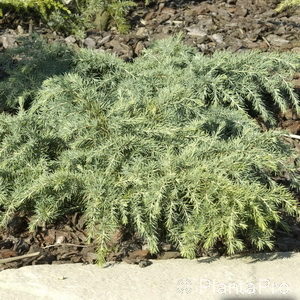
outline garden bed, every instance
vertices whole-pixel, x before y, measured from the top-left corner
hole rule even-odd
[[[173,258],[261,251],[273,242],[275,250],[288,251],[300,249],[300,230],[297,213],[298,199],[298,161],[299,141],[283,136],[289,133],[300,134],[300,121],[297,95],[299,66],[297,17],[288,13],[276,14],[270,10],[277,2],[256,1],[252,4],[217,1],[212,4],[204,1],[198,4],[177,5],[172,2],[163,2],[146,10],[141,8],[132,12],[131,21],[134,29],[129,35],[119,35],[115,32],[90,32],[85,40],[77,41],[72,37],[61,37],[45,31],[44,36],[48,42],[56,41],[96,49],[96,52],[78,51],[73,48],[44,43],[32,38],[24,42],[15,42],[16,35],[24,36],[23,27],[4,32],[1,38],[6,51],[2,53],[0,80],[2,96],[1,111],[1,202],[2,222],[7,226],[0,232],[0,268],[18,267],[29,264],[77,262],[92,263],[101,258],[110,261],[125,261],[147,267],[149,258]],[[183,44],[177,39],[162,41],[139,57],[143,48],[148,48],[150,41],[167,37],[183,30]],[[255,48],[263,51],[276,50],[292,51],[288,54],[249,53],[245,50]],[[277,224],[279,220],[289,223],[292,232],[285,232],[284,227]],[[105,54],[101,50],[115,53],[130,63]],[[202,215],[197,208],[200,204],[206,212]],[[214,51],[223,49],[231,50],[226,54]],[[199,51],[205,54],[214,52],[212,56],[202,56]],[[21,46],[11,49],[17,43]]]

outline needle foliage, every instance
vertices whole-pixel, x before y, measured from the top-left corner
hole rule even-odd
[[[270,101],[281,110],[291,107],[298,109],[297,99],[286,78],[298,67],[299,58],[295,55],[251,53],[237,54],[217,53],[210,57],[199,55],[176,39],[161,41],[148,50],[131,65],[111,55],[84,50],[74,55],[72,68],[64,74],[47,78],[35,92],[30,108],[26,109],[20,104],[17,115],[0,114],[0,222],[4,227],[14,213],[21,210],[32,214],[30,228],[54,221],[61,216],[78,211],[86,215],[88,234],[99,244],[99,259],[105,257],[112,234],[119,228],[125,228],[140,235],[148,244],[152,252],[156,253],[162,237],[177,246],[183,256],[191,258],[195,256],[199,248],[210,249],[222,242],[228,254],[236,253],[250,246],[258,249],[273,248],[273,230],[282,222],[283,215],[299,216],[297,201],[289,190],[275,181],[274,177],[288,174],[296,187],[299,180],[294,165],[289,162],[293,152],[281,137],[282,133],[274,130],[263,132],[249,113],[256,114],[267,120],[272,120],[266,101]]]
[[[18,107],[21,101],[23,105],[28,106],[34,98],[35,93],[40,87],[44,80],[52,76],[61,74],[71,69],[73,56],[73,51],[58,43],[48,44],[43,40],[38,38],[36,35],[32,35],[29,39],[25,38],[19,39],[20,46],[9,50],[0,54],[0,69],[6,72],[9,76],[4,80],[0,81],[0,111],[15,111]]]

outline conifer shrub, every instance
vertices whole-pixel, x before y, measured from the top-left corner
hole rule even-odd
[[[85,215],[89,238],[95,240],[99,246],[99,260],[104,258],[107,253],[111,236],[119,228],[138,233],[148,244],[152,253],[157,253],[162,238],[176,245],[184,257],[193,258],[200,249],[210,249],[221,242],[229,255],[253,247],[260,250],[273,247],[273,233],[277,226],[284,225],[283,215],[289,215],[295,218],[299,216],[298,203],[290,190],[276,182],[275,177],[288,174],[297,188],[299,180],[297,170],[290,158],[295,154],[282,138],[282,132],[274,130],[262,131],[243,104],[242,82],[247,83],[245,89],[254,94],[264,103],[265,93],[276,104],[282,100],[286,105],[277,105],[281,109],[290,106],[298,107],[292,88],[285,79],[298,65],[298,58],[294,54],[289,56],[257,53],[234,54],[229,62],[225,53],[218,53],[210,57],[205,57],[174,39],[160,42],[149,49],[131,65],[109,54],[82,50],[73,56],[73,67],[67,73],[46,79],[36,93],[30,107],[26,110],[21,102],[16,115],[4,113],[0,115],[0,223],[4,227],[16,211],[24,211],[31,215],[31,229],[54,221],[65,214],[80,212]],[[251,64],[259,64],[257,77],[247,58],[251,58]],[[272,87],[286,93],[285,97],[273,93]],[[256,86],[252,81],[262,79],[269,82]],[[260,110],[253,104],[252,109],[261,114]],[[277,80],[280,72],[282,81]],[[270,114],[262,116],[268,119]],[[233,96],[225,98],[228,93]]]
[[[278,112],[285,112],[289,107],[299,113],[299,102],[298,97],[288,80],[293,72],[299,68],[299,56],[289,57],[288,53],[283,54],[275,53],[269,55],[265,53],[249,52],[242,54],[232,54],[228,52],[214,53],[210,59],[204,56],[197,55],[190,66],[193,74],[191,80],[193,89],[196,96],[202,98],[207,105],[223,105],[246,111],[254,117],[258,116],[263,120],[271,124],[275,124]]]
[[[72,67],[73,53],[72,49],[57,43],[49,44],[35,35],[32,35],[29,39],[25,38],[21,38],[18,40],[19,46],[8,50],[0,55],[0,69],[8,75],[5,80],[0,81],[0,96],[1,100],[0,105],[0,111],[15,111],[18,107],[20,101],[26,105],[26,107],[30,105],[35,93],[40,87],[44,80],[54,75],[58,75],[68,71]]]

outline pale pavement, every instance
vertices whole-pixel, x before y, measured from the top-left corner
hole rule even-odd
[[[134,265],[123,263],[106,268],[101,268],[94,265],[71,264],[65,265],[48,265],[30,266],[17,269],[7,270],[0,272],[0,299],[7,300],[61,299],[68,300],[86,299],[91,300],[108,299],[153,300],[160,299],[164,300],[173,299],[215,299],[225,300],[236,299],[268,299],[293,300],[300,299],[300,253],[275,253],[255,255],[250,257],[218,258],[205,258],[198,260],[185,260],[181,259],[162,261],[157,259],[148,267],[144,268]]]

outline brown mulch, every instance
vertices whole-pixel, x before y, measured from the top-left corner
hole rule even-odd
[[[197,48],[204,53],[211,53],[218,50],[242,51],[246,49],[259,49],[263,51],[271,51],[275,50],[300,52],[300,8],[277,13],[274,10],[279,2],[278,0],[239,0],[189,1],[160,0],[147,7],[141,3],[128,16],[131,26],[131,31],[127,34],[120,34],[113,28],[109,32],[91,30],[86,33],[86,38],[80,39],[73,36],[63,36],[39,26],[32,27],[34,32],[41,33],[49,42],[59,41],[77,46],[112,52],[129,61],[140,54],[142,50],[155,40],[164,38],[181,33],[185,42]],[[11,47],[15,44],[16,36],[25,35],[32,30],[31,25],[14,20],[12,24],[0,22],[0,50]]]
[[[16,215],[10,222],[5,230],[0,231],[0,271],[11,268],[18,268],[29,265],[46,264],[53,264],[76,263],[93,264],[97,262],[97,247],[92,241],[88,243],[86,229],[84,223],[84,217],[76,213],[56,223],[48,225],[44,228],[39,228],[32,232],[28,232],[28,224],[29,220],[26,216]],[[156,255],[151,255],[146,244],[137,236],[124,235],[117,232],[111,243],[114,250],[107,257],[107,263],[103,266],[107,267],[122,261],[132,264],[136,264],[142,267],[148,267],[152,262],[148,259],[172,259],[181,257],[179,251],[170,244],[166,243],[160,243],[160,253]],[[300,251],[300,228],[299,224],[291,224],[291,232],[277,231],[276,236],[275,251]],[[198,256],[219,256],[224,254],[222,245],[220,245],[208,252],[199,250]],[[250,249],[247,249],[249,253],[257,252]]]
[[[92,243],[87,245],[87,235],[85,231],[84,218],[75,213],[72,217],[68,217],[53,225],[49,225],[45,228],[39,228],[33,232],[28,232],[28,224],[29,220],[26,216],[16,215],[9,223],[6,230],[0,231],[0,270],[8,268],[16,268],[31,264],[42,264],[75,262],[92,263],[96,262],[96,246]],[[24,258],[18,259],[23,256]]]
[[[39,227],[33,232],[28,231],[29,218],[22,215],[16,215],[9,223],[6,229],[0,230],[0,271],[10,268],[17,268],[28,265],[45,264],[82,263],[88,264],[97,262],[97,248],[93,241],[87,241],[88,237],[85,226],[85,217],[76,213],[74,215],[66,217],[54,224],[50,224],[43,228]],[[141,267],[145,267],[151,264],[149,258],[164,259],[177,258],[181,255],[170,244],[164,243],[160,244],[161,252],[157,255],[151,255],[147,247],[138,236],[128,234],[117,231],[110,241],[110,245],[114,251],[107,256],[107,266],[119,262],[124,261],[131,264],[137,264]]]
[[[59,41],[81,47],[85,47],[115,53],[126,60],[130,60],[139,55],[152,41],[180,33],[187,44],[197,47],[199,51],[208,54],[218,50],[229,50],[235,52],[251,49],[259,49],[263,51],[270,51],[274,50],[300,52],[300,10],[291,10],[279,14],[273,11],[279,1],[271,0],[217,0],[213,1],[160,1],[156,4],[148,7],[141,5],[129,14],[129,19],[133,29],[127,34],[120,35],[114,30],[103,32],[88,31],[85,39],[80,40],[73,36],[62,36],[47,29],[38,27],[33,29],[44,36],[49,42]],[[56,223],[48,225],[44,228],[38,228],[33,232],[29,232],[28,228],[29,218],[20,214],[15,216],[4,230],[0,231],[0,271],[9,268],[17,268],[28,265],[43,264],[82,263],[95,263],[97,259],[96,246],[93,241],[88,241],[88,237],[84,217],[78,214],[68,216]],[[165,243],[160,244],[160,254],[156,256],[151,256],[147,247],[138,237],[124,234],[117,235],[114,242],[117,249],[107,257],[108,261],[116,262],[121,261],[138,264],[142,267],[149,265],[149,258],[167,259],[180,257],[179,253],[172,245]],[[25,24],[16,22],[12,24],[0,23],[0,51],[15,46],[17,37],[26,35],[31,28]],[[294,224],[290,233],[277,232],[276,250],[283,251],[300,250],[300,226]],[[294,134],[300,134],[300,117],[289,112],[281,117],[279,127],[284,129]],[[294,147],[300,151],[300,141],[294,140],[288,140]],[[300,88],[300,77],[294,79]],[[211,255],[218,253],[217,249],[215,253],[199,253]],[[0,71],[0,79],[4,76]]]

